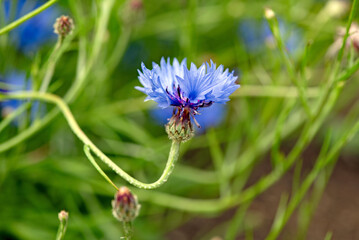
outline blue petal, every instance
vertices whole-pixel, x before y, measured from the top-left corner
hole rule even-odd
[[[181,63],[175,58],[171,64],[170,59],[161,58],[160,65],[153,63],[152,65],[153,69],[151,70],[147,69],[143,63],[141,64],[142,72],[139,70],[139,80],[143,87],[136,87],[136,89],[148,95],[148,99],[156,101],[161,107],[176,106],[189,106],[194,108],[204,106],[202,103],[207,103],[204,105],[208,106],[208,103],[224,103],[228,101],[230,96],[239,86],[234,82],[238,79],[234,75],[234,71],[230,72],[221,65],[217,68],[211,59],[210,63],[202,64],[198,69],[194,63],[190,63],[190,69],[188,69],[185,58]]]

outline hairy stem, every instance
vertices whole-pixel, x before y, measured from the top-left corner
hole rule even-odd
[[[81,129],[75,119],[66,103],[59,97],[53,94],[36,92],[19,92],[12,94],[6,95],[0,94],[0,100],[11,99],[35,99],[40,100],[51,103],[56,104],[66,119],[71,129],[78,138],[96,155],[107,165],[120,176],[133,185],[139,188],[148,189],[152,189],[157,188],[167,181],[168,178],[172,172],[179,155],[180,142],[172,141],[172,144],[166,166],[162,174],[158,180],[152,183],[144,183],[134,178],[127,173],[119,167],[100,150],[85,134]],[[93,164],[92,159],[88,159],[92,162]],[[7,141],[3,144],[6,145]],[[85,154],[88,156],[91,154]]]

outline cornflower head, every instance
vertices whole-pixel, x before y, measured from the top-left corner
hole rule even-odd
[[[236,82],[237,78],[233,73],[226,69],[221,65],[217,68],[213,62],[202,64],[198,69],[193,62],[189,69],[185,58],[181,63],[174,57],[172,65],[169,58],[166,60],[162,57],[160,65],[153,63],[152,70],[147,69],[142,62],[142,73],[139,69],[139,79],[143,87],[136,87],[136,89],[148,95],[145,101],[150,100],[157,102],[159,107],[164,108],[173,107],[173,112],[171,118],[166,126],[166,130],[170,139],[178,141],[188,141],[193,135],[192,119],[198,128],[199,126],[194,116],[200,114],[200,109],[209,107],[215,103],[223,104],[229,101],[229,97],[239,86]]]

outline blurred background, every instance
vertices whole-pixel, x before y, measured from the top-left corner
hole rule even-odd
[[[234,71],[241,86],[226,105],[215,105],[204,110],[197,120],[201,125],[194,138],[181,146],[180,158],[171,177],[163,186],[154,190],[141,190],[131,186],[99,161],[100,165],[118,186],[128,186],[138,197],[141,207],[140,215],[134,222],[134,239],[277,239],[359,239],[359,193],[357,189],[359,181],[358,140],[357,136],[346,145],[330,164],[319,171],[314,167],[355,123],[359,112],[357,101],[357,74],[347,82],[336,103],[305,146],[301,147],[292,164],[283,170],[283,162],[296,146],[308,120],[300,101],[298,90],[292,83],[269,26],[262,14],[266,6],[274,10],[278,19],[280,35],[296,72],[300,75],[311,110],[324,89],[341,45],[352,2],[341,0],[280,0],[258,1],[222,0],[159,0],[155,1],[135,0],[120,1],[110,0],[61,0],[9,32],[0,36],[0,88],[2,92],[42,89],[44,78],[49,69],[54,68],[46,91],[61,96],[68,104],[82,130],[108,156],[131,175],[145,182],[154,182],[160,175],[166,163],[170,144],[163,125],[171,114],[171,109],[159,110],[154,102],[144,102],[145,95],[133,88],[140,84],[137,78],[142,61],[149,69],[163,57],[183,59],[198,65],[211,60]],[[111,214],[111,204],[115,191],[98,173],[85,157],[82,144],[73,133],[64,118],[53,105],[35,101],[6,100],[0,103],[0,239],[54,239],[58,226],[57,212],[64,209],[69,212],[69,223],[65,239],[121,239],[121,225]],[[0,0],[0,28],[47,2],[33,0]],[[60,15],[71,16],[76,28],[58,50],[53,25]],[[352,25],[351,34],[345,48],[343,69],[352,66],[358,56],[359,42],[356,25]],[[309,175],[314,176],[307,188],[301,188]],[[17,116],[9,118],[17,110]]]

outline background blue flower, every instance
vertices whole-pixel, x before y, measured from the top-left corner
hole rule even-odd
[[[1,85],[0,92],[12,92],[21,91],[32,90],[32,83],[31,79],[27,78],[24,73],[16,72],[12,72],[2,77],[0,77],[0,81]],[[23,104],[27,101],[21,100],[12,99],[10,100],[1,101],[0,104],[1,115],[4,117],[21,106]],[[32,103],[31,111],[30,116],[31,114],[31,119],[35,119],[38,114],[43,115],[44,111],[44,105],[40,105],[38,101]],[[26,115],[23,114],[14,122],[17,126],[19,123]]]
[[[39,14],[25,22],[16,28],[12,30],[9,34],[12,45],[13,44],[20,50],[26,54],[34,53],[44,44],[49,42],[53,42],[57,39],[57,35],[53,31],[53,25],[55,22],[56,18],[60,16],[60,11],[54,5]],[[16,1],[10,0],[4,0],[3,4],[5,12],[5,19],[6,23],[12,22],[17,19],[30,12],[36,8],[42,5],[45,1],[35,0],[20,0]]]
[[[262,51],[266,46],[271,47],[275,45],[273,36],[267,21],[263,19],[244,19],[239,23],[238,32],[239,37],[241,38],[246,47],[248,51],[253,53]],[[300,29],[279,19],[279,28],[282,38],[289,53],[295,54],[304,47],[303,38]]]

